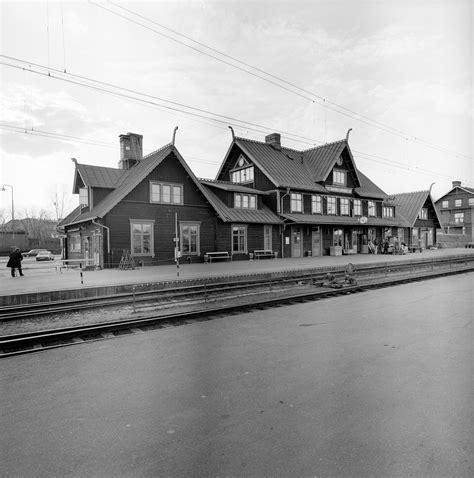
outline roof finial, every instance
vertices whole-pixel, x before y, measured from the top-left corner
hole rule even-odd
[[[235,141],[235,136],[233,128],[230,126],[227,127],[231,130],[232,136],[232,140]]]
[[[173,134],[172,144],[174,147],[175,143],[176,131],[178,130],[178,126],[177,125],[174,129]]]
[[[346,142],[348,142],[350,132],[352,131],[352,128],[349,128],[346,134]]]
[[[431,194],[432,188],[435,184],[435,182],[431,183],[429,190],[430,196]]]
[[[76,158],[71,158],[71,160],[75,163],[76,167],[78,163]]]

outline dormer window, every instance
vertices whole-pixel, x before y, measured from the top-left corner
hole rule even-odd
[[[388,218],[394,217],[394,207],[388,206],[384,206],[382,210],[383,217],[390,217]]]
[[[235,193],[234,196],[234,208],[239,209],[255,209],[257,208],[256,203],[256,197],[255,195],[247,194]]]
[[[346,186],[347,182],[347,178],[346,171],[340,170],[336,170],[336,168],[333,172],[333,184],[335,185]]]
[[[240,184],[241,183],[248,183],[253,181],[254,177],[254,170],[253,166],[249,166],[242,169],[237,170],[231,172],[231,182]]]
[[[89,199],[88,188],[80,188],[79,191],[79,196],[80,206],[83,207],[87,207],[89,204]]]

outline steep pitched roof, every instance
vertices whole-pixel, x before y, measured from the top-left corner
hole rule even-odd
[[[440,203],[443,199],[455,190],[458,189],[460,189],[470,194],[473,194],[474,196],[474,188],[467,187],[463,186],[456,186],[446,193],[435,202],[435,204],[436,204]]]
[[[378,199],[385,199],[389,196],[359,170],[356,171],[358,175],[360,183],[360,187],[355,188],[355,192],[362,197],[368,197]]]
[[[263,191],[242,185],[225,181],[219,181],[207,179],[200,178],[199,181],[204,185],[210,187],[227,191],[262,195],[266,195],[270,194],[266,191]]]
[[[430,190],[420,191],[396,194],[393,197],[393,203],[396,208],[396,215],[402,216],[407,222],[407,227],[413,227],[421,209],[429,197],[431,201]],[[437,211],[433,203],[433,208],[435,213],[440,227],[441,223]]]
[[[80,164],[76,162],[76,171],[73,189],[74,194],[78,192],[78,174],[86,187],[95,187],[113,189],[118,180],[127,172],[125,170],[107,167],[104,167],[92,165]]]

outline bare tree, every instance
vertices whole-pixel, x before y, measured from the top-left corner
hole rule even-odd
[[[56,221],[58,222],[65,217],[65,213],[67,214],[71,208],[72,199],[72,195],[67,191],[65,186],[60,187],[51,195]]]

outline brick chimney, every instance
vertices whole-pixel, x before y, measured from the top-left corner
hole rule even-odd
[[[266,136],[265,139],[266,144],[270,145],[275,149],[279,151],[281,151],[281,135],[278,133],[273,133],[271,134]]]
[[[459,187],[461,187],[461,181],[452,181],[452,188]]]
[[[129,133],[120,135],[120,154],[119,169],[127,170],[131,168],[141,160],[143,156],[143,150],[142,146],[143,142],[143,136],[138,134],[133,133]]]

